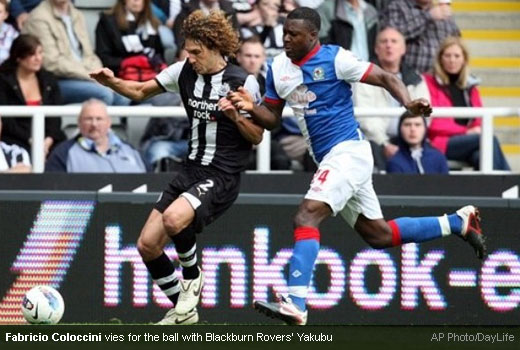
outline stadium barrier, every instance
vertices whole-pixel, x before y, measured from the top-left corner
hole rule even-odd
[[[40,173],[44,171],[44,126],[46,117],[69,116],[78,116],[82,106],[0,106],[0,117],[32,117],[32,154],[33,172]],[[480,156],[480,171],[486,174],[493,173],[493,118],[500,116],[520,116],[520,109],[511,107],[487,108],[479,108],[459,107],[457,108],[434,108],[432,117],[477,118],[482,118],[482,130],[480,142],[481,151]],[[124,107],[108,106],[108,112],[110,116],[141,117],[186,117],[185,109],[181,107],[162,107],[140,106]],[[258,146],[257,171],[263,173],[270,173],[270,133],[265,131],[263,142]],[[355,116],[360,117],[398,117],[404,112],[404,108],[389,108],[385,109],[371,108],[355,108]],[[287,107],[284,111],[284,116],[293,115]]]
[[[471,248],[459,238],[449,237],[418,245],[411,244],[386,250],[373,250],[339,218],[328,219],[321,227],[322,242],[308,300],[311,324],[432,325],[520,325],[520,215],[520,200],[483,197],[447,197],[379,196],[387,217],[429,215],[450,212],[469,202],[479,206],[484,217],[483,228],[487,233],[489,255],[481,262],[477,260]],[[143,323],[160,319],[170,304],[150,279],[136,248],[136,239],[158,193],[143,194],[121,193],[35,191],[0,191],[0,302],[0,324],[24,323],[19,305],[25,292],[36,284],[49,284],[59,289],[65,300],[64,323],[104,323],[118,321],[125,323]],[[253,312],[251,304],[254,299],[272,300],[275,292],[287,292],[286,271],[292,245],[291,217],[302,195],[241,193],[235,205],[198,237],[199,261],[207,276],[199,310],[202,320],[211,324],[277,323]],[[166,251],[172,258],[176,257],[175,248],[168,246]]]

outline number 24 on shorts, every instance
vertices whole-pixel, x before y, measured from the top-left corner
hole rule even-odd
[[[329,173],[329,169],[318,169],[314,175],[313,178],[312,183],[316,182],[314,181],[318,181],[322,184],[325,182]]]

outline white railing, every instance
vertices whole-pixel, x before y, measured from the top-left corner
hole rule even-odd
[[[80,104],[72,106],[0,106],[0,117],[32,117],[32,156],[33,172],[40,173],[44,171],[44,123],[45,117],[67,116],[77,116],[81,108]],[[501,107],[497,108],[468,108],[434,108],[433,117],[482,118],[482,130],[480,142],[480,168],[482,173],[492,173],[493,155],[493,118],[501,116],[520,116],[520,108]],[[182,117],[186,115],[183,107],[161,107],[143,106],[121,107],[111,106],[107,108],[110,116],[141,117]],[[257,165],[257,171],[263,173],[270,172],[270,133],[266,132],[262,143],[258,146]],[[355,108],[355,116],[360,117],[391,117],[400,116],[403,112],[404,108],[388,108],[384,109],[374,108]],[[286,108],[283,116],[292,116],[291,110]]]

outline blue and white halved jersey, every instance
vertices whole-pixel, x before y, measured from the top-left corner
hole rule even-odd
[[[300,128],[309,146],[311,154],[317,162],[321,162],[324,156],[338,143],[349,140],[359,140],[363,138],[353,114],[351,83],[363,81],[372,68],[372,64],[358,59],[349,51],[335,45],[318,45],[299,62],[294,62],[283,53],[275,57],[269,66],[266,81],[266,88],[265,101],[272,104],[281,103],[284,99],[292,109],[298,120]]]

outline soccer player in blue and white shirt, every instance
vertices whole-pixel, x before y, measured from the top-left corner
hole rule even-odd
[[[457,235],[469,242],[481,259],[485,252],[478,209],[472,206],[463,207],[455,213],[438,217],[400,218],[385,222],[372,182],[373,159],[369,143],[364,137],[353,114],[351,83],[361,82],[384,87],[408,110],[415,115],[430,115],[432,110],[426,99],[412,100],[401,80],[373,64],[358,60],[352,53],[334,45],[320,45],[318,38],[320,18],[317,12],[309,8],[300,7],[289,14],[284,25],[284,46],[285,52],[275,57],[268,69],[265,98],[261,105],[255,104],[246,89],[240,88],[230,98],[235,107],[250,113],[254,121],[268,129],[272,129],[279,124],[284,104],[288,103],[297,117],[311,153],[318,165],[318,169],[294,219],[294,234],[295,244],[289,268],[289,296],[279,296],[280,302],[273,303],[258,300],[253,304],[257,310],[270,316],[278,318],[289,324],[303,325],[307,323],[306,297],[319,247],[320,236],[319,225],[326,218],[339,213],[362,237],[372,248],[381,249],[411,242],[422,242],[453,234]]]

